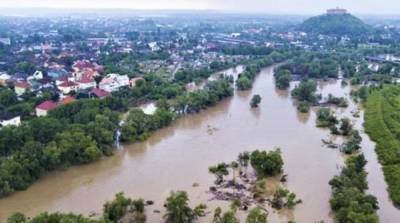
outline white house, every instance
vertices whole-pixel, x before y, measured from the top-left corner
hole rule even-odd
[[[55,102],[51,101],[45,101],[43,102],[36,107],[36,114],[38,117],[45,116],[47,115],[48,111],[49,111],[56,108],[57,106],[57,104]]]
[[[18,126],[22,123],[21,122],[20,116],[16,116],[6,113],[8,114],[3,114],[0,118],[0,127],[9,126]]]
[[[7,82],[7,81],[11,79],[11,76],[6,73],[0,73],[0,85],[1,85],[5,86]]]
[[[28,81],[35,80],[40,80],[44,78],[42,77],[44,77],[42,72],[40,71],[36,71],[35,73],[27,78]]]
[[[75,92],[79,90],[79,85],[76,83],[72,81],[66,81],[57,86],[59,90],[63,92],[63,94],[68,94],[72,91],[76,91]]]
[[[112,74],[108,74],[107,76],[103,78],[99,85],[99,88],[108,92],[112,92],[116,91],[120,88],[122,87],[129,86],[130,82],[129,77],[126,75]]]
[[[148,46],[150,49],[150,50],[154,52],[155,51],[161,50],[160,49],[160,48],[157,44],[157,42],[150,42],[148,45]]]
[[[85,77],[83,78],[78,81],[77,82],[79,86],[79,89],[82,90],[94,88],[96,87],[96,83],[95,80],[92,79],[88,77]]]

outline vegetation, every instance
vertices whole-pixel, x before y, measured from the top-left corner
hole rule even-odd
[[[366,195],[365,191],[368,187],[366,178],[367,174],[364,169],[366,161],[363,155],[357,155],[349,158],[346,162],[346,167],[343,168],[340,175],[333,178],[329,183],[332,188],[332,195],[330,201],[331,209],[334,211],[337,222],[359,222],[378,223],[378,216],[376,212],[379,208],[377,199],[372,195]]]
[[[146,222],[145,205],[143,199],[131,200],[130,198],[126,198],[123,193],[118,193],[113,201],[104,204],[103,217],[97,220],[90,219],[85,217],[81,215],[77,215],[72,213],[67,214],[59,213],[42,213],[30,219],[26,217],[20,213],[16,213],[12,215],[8,218],[7,223],[37,223],[50,222],[59,223],[63,222],[84,223],[114,223],[121,222],[123,219],[127,222],[138,223],[142,223]]]
[[[323,15],[315,17],[310,18],[300,25],[299,30],[306,32],[317,33],[315,34],[337,35],[344,35],[355,36],[365,34],[370,31],[371,28],[363,22],[358,18],[349,14],[345,14],[341,15]]]
[[[296,195],[288,190],[284,188],[280,187],[278,187],[274,194],[272,199],[270,202],[273,208],[278,209],[286,208],[290,209],[294,208],[294,206],[300,203],[302,203],[302,201],[298,199],[296,199]]]
[[[205,215],[204,211],[207,207],[203,204],[201,204],[194,208],[195,209],[190,208],[188,204],[189,200],[187,193],[183,191],[179,191],[175,192],[171,192],[170,196],[166,200],[165,205],[166,209],[166,213],[164,217],[167,223],[189,223],[194,222],[197,218]]]
[[[227,78],[223,78],[223,79],[207,83],[204,89],[198,90],[194,92],[189,92],[179,96],[172,102],[172,106],[173,110],[179,114],[192,113],[196,113],[208,107],[213,106],[218,102],[224,99],[233,95],[233,89],[229,83],[229,81]]]
[[[360,144],[362,140],[362,139],[358,131],[356,130],[352,130],[349,139],[341,146],[340,150],[345,153],[347,154],[351,154],[358,151],[361,147]]]
[[[290,82],[292,78],[291,75],[291,71],[287,69],[278,69],[275,73],[275,83],[277,88],[280,89],[286,89],[290,87]]]
[[[214,166],[209,167],[209,172],[215,175],[216,177],[216,179],[215,184],[219,185],[220,184],[224,181],[223,177],[228,175],[229,173],[228,168],[229,166],[225,163],[221,163]]]
[[[267,223],[267,214],[263,212],[260,208],[253,208],[249,213],[246,219],[246,222],[244,223]]]
[[[152,115],[148,115],[144,113],[141,109],[137,109],[135,108],[130,111],[124,123],[121,128],[121,141],[133,142],[138,140],[141,141],[147,139],[151,132],[155,130],[169,125],[175,118],[175,114],[166,109],[159,109]]]
[[[108,100],[82,100],[63,106],[51,111],[47,117],[40,117],[24,123],[18,127],[14,126],[4,127],[0,131],[0,196],[5,196],[16,190],[23,190],[45,173],[52,170],[70,165],[87,163],[97,159],[102,156],[112,154],[112,145],[114,141],[114,130],[116,129],[118,121],[118,114],[109,109],[110,104]]]
[[[331,109],[327,108],[320,108],[317,112],[317,118],[316,123],[317,121],[317,127],[324,128],[331,128],[338,124],[338,121]]]
[[[253,109],[254,108],[258,107],[258,106],[261,101],[261,96],[257,94],[253,96],[251,100],[250,105]]]
[[[329,93],[328,98],[326,103],[335,105],[339,107],[343,107],[343,108],[348,106],[348,104],[347,99],[346,99],[343,97],[336,97],[330,94]]]
[[[390,196],[392,200],[395,204],[400,204],[400,140],[399,128],[400,122],[398,110],[399,108],[398,102],[400,97],[400,88],[397,86],[387,86],[382,89],[373,90],[368,97],[365,105],[366,109],[365,116],[365,130],[376,143],[376,150],[379,160],[382,165]]]
[[[339,56],[332,54],[317,52],[302,52],[298,55],[289,60],[283,65],[278,68],[276,73],[277,77],[283,76],[287,79],[289,78],[288,75],[289,73],[296,77],[305,78],[323,78],[321,79],[330,78],[337,78],[339,73],[338,67],[342,60],[343,59]],[[283,82],[287,84],[287,80]]]
[[[314,104],[318,101],[318,97],[315,93],[317,89],[317,87],[315,81],[311,80],[303,80],[302,82],[293,89],[291,93],[292,97],[293,97],[299,101],[298,111],[303,112],[308,112],[310,104]]]
[[[236,212],[236,209],[232,209],[224,213],[222,213],[222,209],[218,207],[219,208],[216,208],[214,212],[214,216],[212,222],[213,223],[239,223],[239,219],[235,216]]]
[[[256,150],[251,153],[250,158],[250,162],[252,166],[256,172],[259,177],[273,176],[277,174],[280,174],[283,170],[283,158],[282,160],[280,149],[275,149],[277,150],[269,151],[270,152]]]
[[[104,205],[103,214],[104,220],[112,222],[117,223],[129,213],[130,222],[138,223],[142,223],[146,222],[145,208],[144,199],[132,200],[128,198],[125,198],[123,193],[117,193],[115,198],[112,202],[108,202]]]

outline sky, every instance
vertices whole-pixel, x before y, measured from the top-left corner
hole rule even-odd
[[[346,9],[355,14],[400,14],[400,0],[0,0],[0,8],[30,8],[34,7],[39,8],[113,8],[136,9],[180,9],[209,10],[216,10],[242,12],[269,13],[284,14],[316,14],[324,12],[328,8],[339,6]]]

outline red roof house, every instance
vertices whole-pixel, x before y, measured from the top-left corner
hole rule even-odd
[[[109,96],[110,94],[110,93],[104,90],[97,88],[93,88],[90,92],[90,94],[93,98],[93,96],[99,98],[104,98]]]
[[[57,104],[55,102],[48,100],[49,101],[45,101],[40,104],[36,107],[36,115],[39,116],[46,116],[48,111],[49,111],[56,108],[57,106]]]

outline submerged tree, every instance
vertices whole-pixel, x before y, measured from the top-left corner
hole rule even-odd
[[[257,150],[251,153],[250,161],[252,166],[256,172],[259,177],[272,176],[278,174],[282,172],[283,162],[283,158],[282,160],[280,149],[275,149],[277,150],[267,152],[265,151],[261,151]]]
[[[261,96],[257,94],[253,96],[251,100],[250,105],[252,108],[258,107],[258,106],[261,101]]]
[[[292,208],[297,204],[301,203],[302,202],[300,199],[296,199],[296,195],[288,190],[284,188],[280,187],[278,187],[273,196],[273,199],[269,202],[271,202],[272,207],[278,209],[287,208],[291,209]]]
[[[248,215],[245,223],[267,223],[267,213],[263,212],[260,208],[253,208]]]
[[[216,208],[214,212],[214,216],[212,222],[213,223],[239,223],[239,221],[235,215],[237,215],[236,214],[235,210],[230,210],[224,213],[222,213],[222,209],[219,207],[217,208]]]
[[[199,205],[193,209],[188,205],[189,199],[187,193],[184,191],[179,191],[175,192],[171,192],[170,196],[167,198],[165,203],[166,213],[164,217],[167,223],[191,223],[199,217],[204,216],[204,211],[206,207],[204,204]]]
[[[223,177],[228,175],[229,173],[228,168],[228,164],[224,163],[221,163],[214,166],[209,167],[209,172],[215,175],[216,177],[215,185],[216,184],[221,184],[223,181]]]

